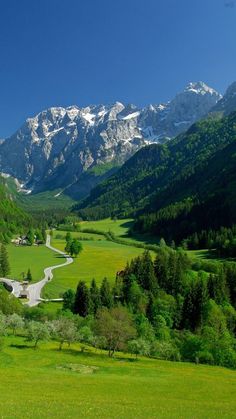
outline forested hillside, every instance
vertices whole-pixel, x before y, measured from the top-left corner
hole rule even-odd
[[[10,194],[7,189],[5,185],[4,179],[0,176],[0,242],[8,242],[12,235],[13,234],[22,232],[27,225],[29,226],[30,218],[22,209],[20,209],[12,199]]]
[[[180,240],[196,231],[211,227],[216,229],[222,226],[231,226],[236,220],[236,171],[235,167],[236,155],[236,112],[222,119],[210,118],[193,125],[187,133],[164,145],[151,145],[137,152],[112,178],[95,188],[87,199],[78,208],[81,215],[86,218],[98,218],[117,215],[122,216],[136,216],[135,228],[142,232],[150,231],[166,238]]]

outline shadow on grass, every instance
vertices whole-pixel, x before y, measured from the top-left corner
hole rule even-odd
[[[61,259],[65,259],[65,256],[60,254],[58,254],[54,256],[56,257],[54,258]]]
[[[18,349],[32,349],[32,346],[31,346],[24,344],[10,344],[10,347]]]
[[[116,353],[111,357],[108,356],[108,351],[100,349],[94,349],[86,348],[86,349],[82,351],[79,349],[68,348],[67,346],[63,347],[60,351],[58,347],[51,349],[53,352],[66,354],[69,355],[80,357],[84,357],[85,356],[92,359],[97,357],[103,360],[112,360],[116,362],[121,362],[136,363],[139,359],[134,356],[124,357],[119,355],[119,352]]]
[[[235,262],[236,260],[236,258],[230,257],[228,257],[218,256],[216,251],[215,250],[211,250],[203,249],[204,250],[194,251],[197,253],[195,253],[198,258],[204,260],[214,260],[220,262]]]

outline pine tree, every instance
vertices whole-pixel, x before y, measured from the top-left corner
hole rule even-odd
[[[165,290],[169,275],[169,256],[167,251],[166,250],[162,250],[160,251],[159,251],[154,262],[154,270],[157,280],[158,283],[160,287],[161,288]]]
[[[101,286],[100,291],[101,305],[104,307],[111,308],[113,304],[113,297],[111,291],[110,285],[107,279],[108,278],[104,278]]]
[[[30,282],[32,281],[32,275],[30,269],[28,269],[26,277],[26,280]]]
[[[0,268],[1,274],[4,278],[5,277],[10,274],[10,267],[9,263],[7,250],[5,246],[3,245],[1,246],[0,257]]]
[[[91,313],[96,314],[98,309],[101,307],[101,301],[99,289],[97,286],[95,279],[93,279],[91,283],[90,290],[90,309]]]
[[[73,311],[75,302],[75,294],[74,290],[70,289],[68,289],[63,295],[63,310],[69,310]]]
[[[209,298],[214,299],[217,304],[222,304],[227,301],[228,301],[229,291],[226,282],[226,275],[223,268],[222,267],[217,275],[210,274],[208,280],[208,288]]]
[[[141,259],[142,271],[143,275],[142,276],[141,286],[146,290],[150,292],[154,295],[156,295],[158,288],[157,280],[155,274],[154,267],[151,256],[149,251],[145,251]]]
[[[90,297],[88,288],[85,282],[84,281],[80,281],[77,288],[75,298],[74,308],[74,312],[75,314],[79,314],[80,316],[85,317],[89,314],[90,310]]]
[[[130,301],[130,293],[132,285],[136,280],[136,278],[134,274],[128,274],[124,276],[123,281],[122,293],[124,300],[128,305]]]
[[[28,233],[27,236],[28,243],[31,247],[33,245],[34,241],[34,232],[32,228],[31,228]]]

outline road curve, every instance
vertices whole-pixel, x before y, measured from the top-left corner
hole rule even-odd
[[[50,241],[50,235],[47,235],[46,243],[46,247],[55,252],[60,254],[65,257],[66,261],[64,263],[57,265],[45,268],[44,271],[44,278],[40,281],[36,283],[29,285],[28,288],[29,296],[27,305],[31,307],[39,304],[41,300],[41,297],[40,299],[42,289],[48,281],[52,280],[53,276],[53,270],[59,268],[63,267],[72,263],[73,262],[73,258],[69,257],[65,252],[59,250],[51,246]]]
[[[0,278],[0,283],[4,283],[5,284],[7,289],[16,297],[18,298],[20,294],[20,293],[23,288],[20,282],[6,278]]]
[[[46,247],[53,251],[62,255],[67,261],[63,263],[58,265],[44,268],[44,278],[40,281],[36,283],[29,285],[27,289],[29,294],[27,305],[31,307],[38,305],[43,299],[40,298],[42,289],[48,281],[52,280],[53,276],[53,270],[70,264],[73,262],[73,258],[70,257],[62,251],[59,250],[51,246],[50,241],[50,235],[47,235],[46,243]],[[21,282],[5,278],[0,278],[0,282],[5,283],[15,297],[19,297],[20,293],[22,289],[22,285]]]

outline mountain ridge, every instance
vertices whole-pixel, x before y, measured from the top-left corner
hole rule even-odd
[[[184,131],[196,121],[202,118],[221,99],[221,95],[202,82],[188,84],[184,91],[176,95],[174,99],[166,104],[150,105],[144,108],[139,108],[133,104],[124,105],[120,102],[110,105],[92,105],[82,108],[75,105],[66,108],[60,107],[53,107],[43,111],[32,118],[28,118],[21,128],[14,134],[0,144],[0,171],[9,174],[19,180],[23,190],[27,189],[30,194],[60,188],[68,194],[80,199],[87,195],[90,191],[102,178],[88,171],[100,165],[112,164],[116,167],[121,165],[143,146],[155,142],[163,142],[167,138],[171,138]],[[107,175],[103,173],[103,180]]]

